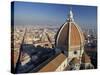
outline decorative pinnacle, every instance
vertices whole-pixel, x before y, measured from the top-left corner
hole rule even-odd
[[[68,17],[69,20],[74,21],[72,9],[71,7],[70,10]]]

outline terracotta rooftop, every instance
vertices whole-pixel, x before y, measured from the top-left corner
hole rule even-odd
[[[82,61],[83,63],[87,63],[91,62],[90,57],[85,53],[83,53],[82,57]]]
[[[81,47],[83,43],[84,45],[84,36],[82,31],[78,25],[73,21],[68,21],[64,23],[58,31],[56,38],[56,45],[57,47],[61,47],[66,46],[66,48],[67,50],[70,46],[70,50],[76,50],[71,48],[72,47],[80,49],[80,45]]]
[[[72,63],[76,63],[74,64],[79,63],[80,63],[79,59],[75,58],[73,58],[72,61]]]
[[[39,72],[46,72],[55,71],[59,66],[66,58],[66,56],[65,55],[61,53],[62,54],[60,54],[55,58],[51,61],[45,66],[41,69],[40,68]]]
[[[71,23],[71,27],[70,40],[70,45],[73,46],[80,45],[81,39],[82,34],[81,36],[80,33],[80,32],[78,27],[73,23]]]
[[[19,53],[18,51],[12,51],[11,54],[12,64],[14,65],[14,69],[16,65],[18,59]]]

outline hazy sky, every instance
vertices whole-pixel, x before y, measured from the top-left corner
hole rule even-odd
[[[61,25],[66,21],[68,13],[69,13],[70,7],[72,7],[72,9],[74,16],[75,22],[80,25],[90,25],[95,26],[97,25],[96,20],[97,22],[97,8],[93,6],[81,6],[75,5],[59,4],[47,4],[41,3],[21,2],[14,2],[14,24],[17,25],[38,25],[36,24],[43,25]]]

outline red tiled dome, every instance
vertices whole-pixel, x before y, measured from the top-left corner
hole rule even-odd
[[[79,50],[80,48],[84,43],[84,37],[82,32],[80,28],[74,21],[72,16],[70,17],[69,15],[68,21],[63,24],[59,30],[57,35],[56,42],[56,47],[62,47],[66,49],[75,50]],[[72,13],[71,12],[71,14],[72,14]]]

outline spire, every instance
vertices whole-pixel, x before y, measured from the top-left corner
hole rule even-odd
[[[73,21],[74,21],[72,9],[71,7],[68,15],[68,20]]]

